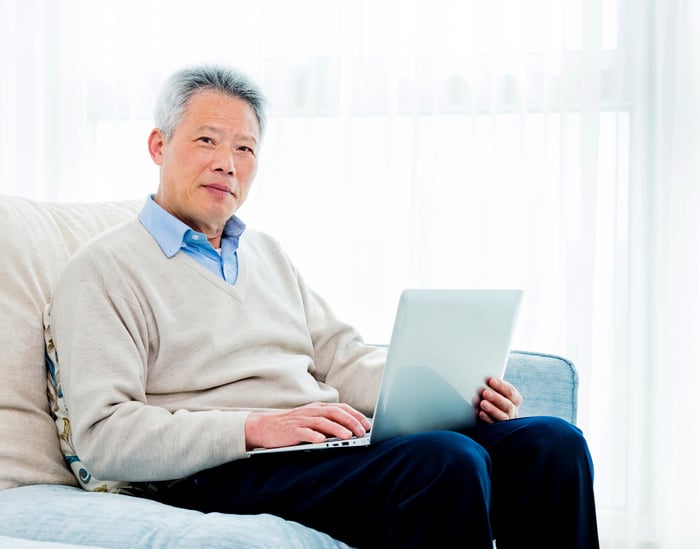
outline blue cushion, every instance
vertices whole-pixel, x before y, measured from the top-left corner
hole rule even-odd
[[[564,358],[555,355],[518,351],[511,351],[504,378],[515,386],[523,397],[523,403],[520,409],[520,416],[546,415],[559,417],[575,425],[577,414],[578,375],[573,363]]]
[[[0,535],[28,540],[94,546],[106,548],[145,547],[153,549],[171,547],[195,547],[199,549],[238,548],[300,548],[347,549],[345,545],[320,532],[269,514],[247,515],[206,514],[172,507],[149,500],[125,495],[84,491],[79,488],[57,485],[34,485],[8,489],[0,491]],[[20,541],[3,546],[22,547]]]
[[[38,541],[22,539],[16,537],[0,536],[0,549],[103,549],[95,546],[68,544],[54,542]]]

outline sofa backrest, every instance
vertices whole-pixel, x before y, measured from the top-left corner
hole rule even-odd
[[[104,230],[136,215],[144,201],[68,204],[46,203],[0,194],[0,313],[2,320],[0,332],[0,422],[2,426],[0,448],[0,489],[29,484],[75,484],[75,479],[63,461],[55,426],[49,412],[44,354],[43,309],[49,299],[52,285],[65,264],[77,247]]]

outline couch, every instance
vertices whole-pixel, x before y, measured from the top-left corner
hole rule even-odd
[[[0,195],[0,308],[2,319],[0,334],[0,422],[3,442],[0,447],[0,547],[24,548],[107,547],[195,547],[199,548],[264,547],[337,548],[346,546],[323,533],[269,514],[245,515],[201,514],[122,494],[87,492],[78,487],[61,454],[55,425],[49,411],[45,365],[42,313],[57,275],[76,248],[92,236],[136,214],[142,204],[141,200],[95,203],[51,203]],[[544,354],[513,351],[508,361],[506,378],[518,387],[524,398],[521,415],[554,415],[576,423],[578,378],[573,364],[563,358]]]

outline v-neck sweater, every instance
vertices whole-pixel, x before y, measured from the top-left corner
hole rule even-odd
[[[134,482],[177,479],[246,455],[244,425],[250,411],[287,409],[317,401],[347,403],[367,414],[372,415],[386,353],[364,344],[356,330],[338,319],[326,302],[308,287],[275,238],[248,228],[240,240],[238,282],[232,286],[183,253],[167,258],[147,230],[135,219],[98,236],[75,253],[56,284],[50,308],[51,334],[59,362],[57,366],[76,451],[91,473],[99,478]]]

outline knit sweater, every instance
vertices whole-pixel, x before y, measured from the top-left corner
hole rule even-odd
[[[263,233],[247,230],[241,238],[239,250],[239,276],[235,287],[222,280],[182,252],[168,259],[136,218],[94,239],[75,254],[57,282],[50,307],[52,339],[60,366],[60,377],[74,445],[83,463],[96,477],[126,481],[174,480],[246,455],[244,424],[251,410],[288,409],[315,401],[347,403],[365,413],[372,414],[385,357],[384,352],[365,345],[355,330],[337,319],[327,304],[307,286],[277,242]]]

